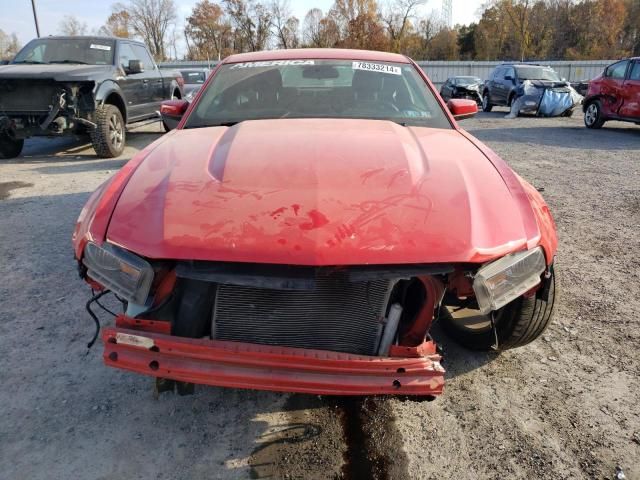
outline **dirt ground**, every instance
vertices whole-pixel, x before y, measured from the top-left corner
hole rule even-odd
[[[84,308],[89,291],[77,276],[69,238],[75,221],[89,194],[138,150],[161,135],[155,126],[131,132],[127,149],[121,159],[99,160],[81,139],[28,141],[24,157],[0,165],[0,385],[0,479],[233,479],[240,478],[509,479],[513,478],[584,479],[614,478],[619,467],[629,479],[640,479],[640,235],[640,127],[612,122],[598,132],[583,128],[581,118],[505,120],[500,111],[463,121],[463,126],[490,146],[543,193],[556,218],[561,242],[557,262],[559,296],[553,323],[541,339],[528,346],[499,355],[471,353],[455,345],[436,329],[435,336],[444,348],[447,387],[444,394],[432,402],[393,398],[348,399],[200,387],[193,396],[182,397],[166,393],[154,400],[151,379],[102,366],[100,345],[87,352],[86,344],[95,330]]]

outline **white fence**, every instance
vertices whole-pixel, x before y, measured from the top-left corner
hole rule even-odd
[[[504,62],[494,61],[420,61],[417,62],[435,84],[439,86],[452,76],[475,76],[486,79],[494,68]],[[560,76],[570,81],[579,81],[592,79],[601,73],[606,66],[616,61],[614,60],[594,60],[592,61],[546,61],[530,62],[550,66],[556,70]],[[196,61],[176,61],[159,63],[160,68],[211,68],[218,62]]]

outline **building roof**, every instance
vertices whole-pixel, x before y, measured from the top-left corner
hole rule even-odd
[[[363,50],[339,49],[325,49],[309,48],[307,49],[295,49],[273,50],[245,53],[232,55],[226,58],[223,63],[233,63],[259,61],[274,60],[318,59],[359,60],[404,63],[409,63],[409,59],[405,56],[400,54],[384,52]]]

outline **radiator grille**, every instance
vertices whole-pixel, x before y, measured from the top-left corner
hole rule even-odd
[[[222,340],[240,341],[259,344],[316,349],[370,355],[375,355],[382,317],[385,313],[387,299],[392,283],[388,279],[354,283],[348,281],[345,275],[333,274],[316,278],[316,287],[312,290],[279,290],[232,285],[219,285],[217,290],[212,327],[213,337]]]
[[[36,81],[4,80],[0,82],[0,112],[49,112],[56,93],[61,88],[50,81]]]

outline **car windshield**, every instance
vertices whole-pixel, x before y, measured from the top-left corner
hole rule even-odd
[[[106,38],[45,38],[34,40],[28,43],[16,56],[13,63],[33,63],[37,64],[60,63],[70,63],[100,65],[113,64],[114,41]]]
[[[205,72],[201,71],[190,71],[183,70],[181,73],[185,83],[190,84],[203,84],[206,79]]]
[[[245,120],[288,118],[346,118],[392,120],[403,125],[412,125],[451,129],[451,125],[434,95],[412,65],[400,63],[305,59],[250,62],[223,65],[201,95],[197,104],[185,123],[185,128],[191,128],[232,124]]]
[[[463,86],[474,85],[482,83],[481,79],[477,77],[456,77],[454,80],[454,84],[458,86]]]
[[[519,80],[533,80],[556,81],[561,81],[558,75],[553,69],[549,68],[541,67],[528,66],[526,67],[517,67],[517,72]]]

